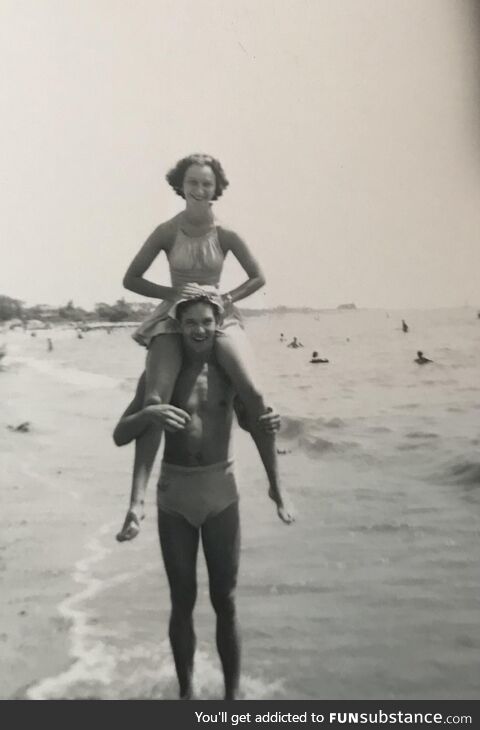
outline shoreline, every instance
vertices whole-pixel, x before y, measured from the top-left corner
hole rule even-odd
[[[0,698],[5,699],[25,699],[28,688],[43,678],[56,675],[66,670],[74,661],[71,652],[70,622],[59,610],[62,602],[80,592],[75,576],[78,562],[82,559],[88,539],[113,515],[100,501],[90,470],[96,473],[111,458],[109,424],[100,418],[88,424],[89,432],[87,436],[85,421],[64,405],[80,394],[88,400],[88,410],[95,411],[95,391],[59,381],[47,373],[37,372],[9,357],[9,365],[0,371],[0,386],[5,394],[5,406],[0,417],[0,453],[4,491],[4,539],[0,555],[0,568],[5,595],[1,634],[4,671],[0,684]],[[19,422],[30,422],[26,432],[12,430]]]
[[[0,698],[22,700],[48,698],[50,692],[63,700],[75,695],[75,681],[85,682],[86,673],[95,668],[95,628],[97,619],[90,600],[98,591],[108,590],[109,580],[118,580],[126,566],[134,570],[138,560],[158,561],[158,568],[162,571],[154,516],[155,492],[152,479],[147,495],[147,520],[134,545],[118,546],[114,537],[121,524],[128,499],[128,485],[132,451],[115,447],[111,439],[112,418],[104,414],[115,414],[128,397],[124,390],[94,387],[57,379],[57,369],[43,371],[29,366],[20,347],[17,355],[7,357],[7,365],[0,374],[0,387],[6,395],[6,406],[0,417],[0,452],[5,500],[3,549],[0,553],[0,566],[5,598],[1,634],[4,671],[0,684]],[[274,506],[268,498],[266,482],[257,461],[249,463],[253,447],[245,433],[235,433],[235,451],[246,490],[258,494],[259,487],[263,493],[261,510],[276,524]],[[105,573],[107,565],[122,565],[122,569],[116,574]],[[16,424],[30,422],[27,431],[14,431]],[[103,555],[110,552],[114,561],[103,564]],[[255,506],[244,504],[245,517]],[[39,694],[28,695],[35,687]],[[168,613],[168,605],[158,609]]]

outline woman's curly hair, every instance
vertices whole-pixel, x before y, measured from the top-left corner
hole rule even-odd
[[[218,160],[209,155],[203,154],[192,154],[176,162],[178,163],[167,173],[166,178],[169,184],[178,195],[184,198],[183,187],[184,177],[187,170],[191,165],[196,164],[202,166],[208,165],[214,173],[216,182],[215,193],[212,200],[217,200],[222,194],[229,184],[222,166]]]

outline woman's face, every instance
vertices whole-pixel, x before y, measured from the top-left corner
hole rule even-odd
[[[209,165],[204,165],[192,164],[186,171],[183,183],[183,192],[187,204],[191,204],[197,206],[203,203],[207,203],[211,201],[215,194],[216,182],[215,174]]]

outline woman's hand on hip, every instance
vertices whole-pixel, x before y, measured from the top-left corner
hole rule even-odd
[[[178,299],[185,299],[198,297],[206,294],[205,290],[199,285],[195,283],[187,283],[177,290],[177,295]]]

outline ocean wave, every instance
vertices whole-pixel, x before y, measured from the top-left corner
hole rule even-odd
[[[327,453],[346,453],[359,447],[359,443],[347,441],[343,442],[340,441],[336,442],[311,434],[305,434],[299,438],[298,443],[300,447],[307,455],[315,457],[323,456]]]
[[[105,524],[86,542],[84,556],[75,563],[73,577],[80,586],[80,590],[62,601],[58,607],[61,618],[69,624],[71,665],[57,675],[43,678],[26,690],[26,698],[31,700],[74,699],[81,700],[104,699],[177,699],[178,685],[168,638],[161,641],[148,639],[148,643],[135,641],[135,629],[133,625],[131,646],[125,646],[125,624],[121,628],[96,621],[92,606],[105,591],[133,579],[138,579],[139,573],[119,572],[106,579],[95,577],[95,567],[106,559],[113,548],[107,547],[105,538],[111,536],[114,524]],[[223,677],[218,665],[218,658],[205,647],[199,647],[195,656],[194,688],[197,695],[205,699],[220,699],[223,693]],[[269,681],[265,678],[243,673],[241,679],[242,699],[266,699],[283,692],[282,680]],[[152,565],[145,565],[140,573],[149,573]]]
[[[73,575],[75,581],[83,587],[79,592],[61,602],[58,608],[60,614],[70,625],[71,655],[72,663],[66,671],[54,677],[45,678],[27,690],[28,699],[36,700],[64,698],[73,686],[84,683],[91,689],[92,683],[109,684],[114,666],[112,659],[105,650],[105,645],[96,634],[95,629],[90,623],[88,613],[82,605],[106,588],[106,583],[95,578],[92,574],[93,564],[103,560],[111,550],[102,545],[101,537],[112,531],[113,526],[107,524],[101,528],[99,535],[90,539],[86,546],[86,556],[76,563]],[[129,576],[119,575],[114,577],[114,582],[126,580]]]
[[[383,523],[375,523],[368,525],[360,525],[350,528],[350,532],[354,533],[359,532],[364,533],[382,533],[410,531],[415,529],[413,526],[406,523],[387,522]]]
[[[480,486],[480,461],[458,460],[446,466],[445,470],[442,476],[442,481],[458,484],[470,488],[475,488]]]
[[[329,419],[320,417],[315,418],[309,417],[302,417],[282,416],[282,424],[280,434],[281,437],[287,439],[293,439],[319,430],[324,428],[331,429],[339,429],[344,428],[346,424],[341,418],[335,417]]]
[[[352,441],[342,441],[332,438],[327,432],[343,429],[346,425],[342,419],[337,417],[329,418],[293,417],[287,416],[282,418],[282,427],[279,435],[281,439],[292,442],[296,442],[297,447],[310,457],[318,457],[330,453],[344,453],[358,448],[359,444]]]
[[[242,595],[254,596],[255,597],[274,595],[285,595],[316,594],[328,592],[330,587],[308,580],[296,581],[289,583],[266,584],[262,583],[261,585],[256,584],[254,585],[242,584]]]
[[[281,430],[279,435],[283,438],[288,439],[293,439],[298,437],[305,432],[309,425],[313,423],[313,419],[298,418],[286,416],[282,416],[282,421]]]
[[[116,388],[122,385],[122,380],[107,375],[99,374],[81,370],[68,366],[61,361],[44,360],[37,358],[21,356],[5,358],[9,364],[19,364],[51,377],[58,381],[77,386],[88,388]]]
[[[414,431],[415,432],[410,432],[406,434],[406,438],[413,439],[434,439],[439,437],[439,434],[430,432]]]

